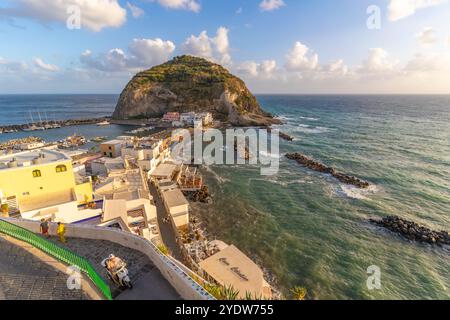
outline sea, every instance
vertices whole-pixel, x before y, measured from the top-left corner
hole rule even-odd
[[[259,165],[213,165],[201,169],[213,196],[213,204],[193,204],[193,210],[205,223],[210,234],[230,244],[234,244],[273,274],[281,291],[287,296],[294,286],[306,287],[309,299],[450,299],[450,249],[412,242],[370,223],[368,219],[396,215],[423,224],[433,229],[450,231],[450,96],[423,95],[257,95],[262,108],[272,113],[284,122],[278,129],[295,137],[293,142],[280,140],[280,168],[277,175],[261,177]],[[112,114],[118,95],[8,95],[0,97],[0,124],[27,123],[29,111],[57,119],[98,117]],[[306,169],[283,157],[287,152],[301,152],[340,171],[368,181],[373,185],[367,190],[361,190],[341,183],[330,176]],[[91,125],[62,128],[40,132],[1,134],[0,141],[31,134],[43,134],[48,141],[74,132],[88,136],[113,136],[123,134],[130,127],[116,126],[100,127]],[[380,285],[377,289],[370,285],[374,270],[379,270]]]

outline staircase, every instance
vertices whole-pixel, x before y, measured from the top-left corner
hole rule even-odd
[[[6,203],[8,206],[8,215],[11,217],[15,217],[19,215],[20,215],[19,205],[18,204],[16,196],[11,196],[6,198]]]

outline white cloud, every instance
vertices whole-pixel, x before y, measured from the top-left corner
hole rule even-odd
[[[260,9],[263,11],[271,11],[276,10],[284,6],[285,6],[285,4],[283,0],[263,0],[259,5]]]
[[[277,76],[276,72],[277,70],[277,64],[275,60],[265,60],[260,63],[256,63],[255,61],[246,61],[236,65],[234,68],[236,72],[245,76],[253,78],[266,79],[271,79]]]
[[[228,29],[224,27],[220,27],[217,31],[216,38],[215,36],[214,42],[216,49],[220,56],[220,63],[225,64],[227,64],[231,62],[231,57],[229,53],[229,41],[228,34],[229,30]]]
[[[415,14],[417,10],[425,8],[442,4],[447,2],[447,0],[391,0],[388,6],[389,16],[390,21],[397,21],[399,20]]]
[[[408,73],[433,73],[437,71],[442,71],[450,69],[450,57],[445,56],[441,54],[435,54],[431,53],[427,54],[419,53],[414,56],[406,65],[403,70]]]
[[[164,41],[158,38],[153,40],[151,39],[134,39],[130,45],[129,50],[133,57],[136,62],[137,66],[142,66],[147,67],[162,63],[169,59],[176,47],[174,43],[170,41]]]
[[[171,56],[175,49],[175,45],[170,41],[164,41],[158,38],[156,39],[134,39],[129,46],[128,54],[123,50],[119,48],[112,49],[105,54],[94,56],[90,50],[83,52],[80,58],[81,63],[85,66],[98,70],[106,72],[124,72],[122,71],[136,72],[142,69],[146,69],[158,64],[165,62]]]
[[[277,64],[275,60],[266,60],[262,62],[260,66],[260,70],[261,74],[265,77],[270,77],[274,74],[275,70],[276,72]]]
[[[349,68],[344,62],[344,60],[340,59],[338,60],[330,63],[330,64],[323,66],[322,70],[321,71],[327,76],[333,77],[340,76],[345,76],[350,73],[349,72]]]
[[[256,62],[252,61],[246,61],[237,65],[236,68],[235,68],[238,73],[246,75],[252,77],[257,77],[258,75],[258,65]]]
[[[44,71],[55,72],[59,71],[60,69],[58,66],[50,64],[45,63],[41,58],[34,58],[33,61],[34,65],[40,69]]]
[[[229,52],[230,49],[229,44],[228,29],[224,27],[219,27],[216,33],[216,37],[212,38],[208,37],[207,31],[202,31],[198,36],[192,35],[185,40],[182,47],[184,53],[205,58],[214,61],[218,62],[225,65],[231,63],[231,56]]]
[[[117,0],[16,0],[16,5],[12,7],[0,9],[0,14],[12,17],[25,18],[30,18],[38,21],[44,23],[60,22],[65,24],[70,16],[68,12],[68,7],[73,6],[79,7],[82,15],[81,20],[81,26],[96,32],[100,31],[104,28],[111,27],[119,27],[126,22],[126,9],[122,8]]]
[[[199,12],[201,10],[201,6],[199,2],[195,0],[150,0],[153,2],[157,1],[159,4],[167,8],[172,9],[180,9],[187,10],[195,12]]]
[[[0,57],[0,69],[7,73],[11,72],[12,73],[23,71],[28,69],[28,68],[27,64],[23,62],[11,61],[6,59],[2,57]]]
[[[416,37],[419,42],[420,43],[425,45],[435,43],[437,40],[436,34],[435,30],[431,27],[428,27],[416,35]]]
[[[211,44],[211,40],[208,35],[206,31],[202,31],[198,36],[191,35],[191,36],[187,38],[183,45],[183,50],[185,53],[210,59],[212,58],[213,52]]]
[[[135,5],[134,5],[129,2],[127,2],[127,6],[130,11],[131,11],[132,15],[134,18],[138,18],[144,15],[144,10]]]
[[[319,59],[316,53],[312,54],[310,49],[305,45],[298,41],[297,41],[294,46],[289,52],[286,57],[287,60],[285,66],[288,71],[295,71],[300,72],[305,71],[309,71],[313,70],[317,68]]]
[[[379,76],[391,74],[397,70],[399,62],[394,60],[390,59],[388,52],[382,48],[370,48],[369,51],[369,56],[358,69],[358,73],[364,75],[377,75]]]

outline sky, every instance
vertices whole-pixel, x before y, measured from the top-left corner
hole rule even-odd
[[[221,64],[245,81],[254,93],[313,94],[450,94],[450,0],[444,0],[16,0],[1,0],[0,5],[0,94],[31,93],[119,93],[135,73],[162,63],[177,55],[188,54],[202,57]]]

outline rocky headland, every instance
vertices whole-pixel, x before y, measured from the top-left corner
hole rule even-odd
[[[243,81],[221,66],[202,58],[184,55],[176,58],[135,75],[122,92],[112,118],[118,120],[160,117],[167,112],[211,112],[214,118],[235,126],[268,126],[282,123],[270,114],[262,110],[254,95],[249,90]]]

